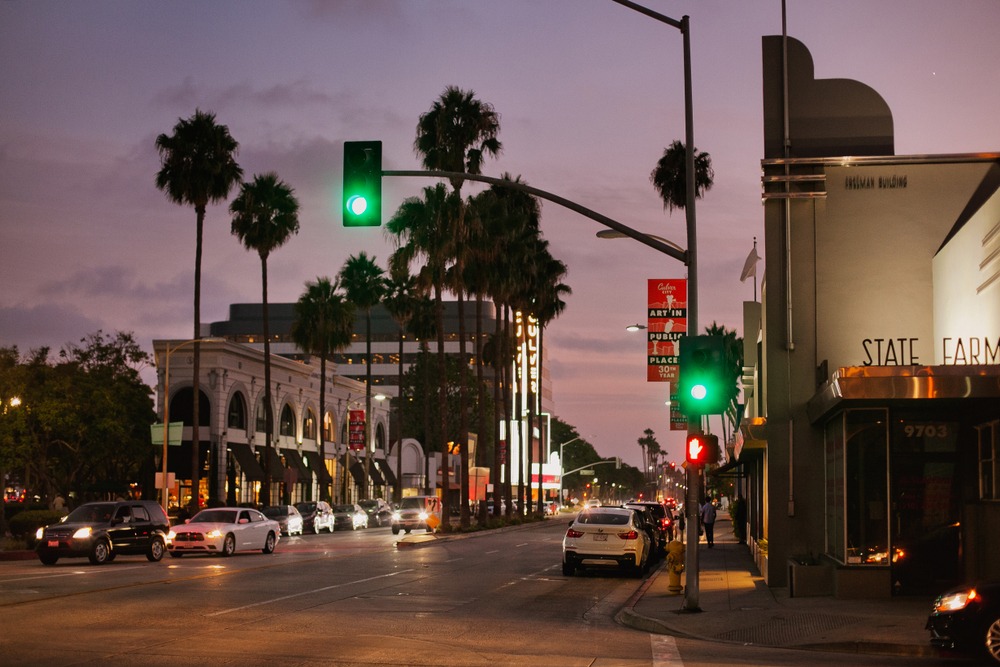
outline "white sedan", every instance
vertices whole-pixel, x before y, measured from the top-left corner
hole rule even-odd
[[[636,576],[642,576],[648,567],[650,550],[650,539],[643,527],[638,524],[635,511],[623,508],[597,507],[583,510],[571,524],[563,539],[563,554],[562,571],[565,576],[571,576],[577,568],[608,566],[615,566]]]
[[[172,527],[168,537],[168,551],[172,557],[180,557],[186,553],[206,553],[230,556],[239,550],[261,550],[265,555],[273,552],[281,534],[279,524],[255,509],[234,507],[204,509],[181,525]]]

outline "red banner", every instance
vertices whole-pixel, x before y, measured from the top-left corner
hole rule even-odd
[[[349,410],[349,437],[348,446],[352,451],[365,450],[365,424],[366,422],[364,410]]]
[[[647,381],[652,382],[676,381],[678,375],[680,338],[687,333],[687,279],[648,279],[647,291]]]

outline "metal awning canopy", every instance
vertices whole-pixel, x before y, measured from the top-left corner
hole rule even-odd
[[[249,445],[242,443],[229,443],[228,447],[234,456],[244,476],[251,481],[264,481],[264,471],[255,457]]]
[[[740,426],[733,438],[734,444],[733,450],[735,459],[739,461],[745,451],[752,450],[763,450],[767,448],[766,429],[767,418],[757,417],[755,418],[743,418],[740,423]]]
[[[837,409],[849,404],[860,407],[927,400],[951,400],[956,401],[1000,399],[1000,365],[958,365],[952,366],[872,366],[839,368],[808,403],[807,414],[812,423],[818,423]]]

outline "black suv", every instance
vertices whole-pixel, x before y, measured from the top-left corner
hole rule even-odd
[[[169,521],[161,506],[154,501],[123,501],[92,502],[81,505],[58,523],[38,529],[36,536],[36,552],[41,562],[46,565],[53,565],[62,557],[88,557],[91,563],[99,565],[111,561],[119,554],[145,554],[148,560],[154,562],[161,560],[166,549]]]

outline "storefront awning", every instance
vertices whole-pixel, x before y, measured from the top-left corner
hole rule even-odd
[[[357,486],[362,487],[365,485],[364,472],[363,464],[356,462],[350,466],[350,471]]]
[[[733,441],[734,445],[733,450],[735,459],[739,461],[745,452],[751,450],[762,450],[767,448],[766,431],[766,418],[757,417],[755,418],[745,418],[741,420],[739,428],[734,436]]]
[[[905,403],[923,400],[947,401],[992,400],[1000,399],[1000,365],[957,365],[953,366],[880,366],[846,367],[838,369],[807,404],[807,414],[813,424],[819,423],[846,403],[860,407]]]
[[[743,476],[741,469],[742,463],[734,458],[723,465],[708,471],[706,475],[713,477],[734,477],[738,478]]]
[[[388,461],[384,458],[377,458],[373,460],[377,465],[380,471],[389,485],[394,486],[396,485],[396,477]]]
[[[266,470],[264,461],[265,451],[270,452],[270,482],[279,482],[284,481],[285,467],[276,448],[272,447],[269,449],[262,447],[258,447],[257,452],[261,458],[261,467]]]
[[[311,482],[312,478],[312,473],[309,467],[304,464],[302,458],[297,450],[288,448],[284,448],[280,451],[285,457],[287,467],[295,470],[298,474],[298,483],[303,483],[307,484]]]
[[[228,447],[240,468],[240,472],[250,481],[264,481],[264,472],[254,455],[249,445],[242,443],[229,443]]]
[[[306,462],[312,471],[317,477],[319,483],[325,485],[329,485],[333,480],[323,461],[318,452],[307,450],[303,452]]]

